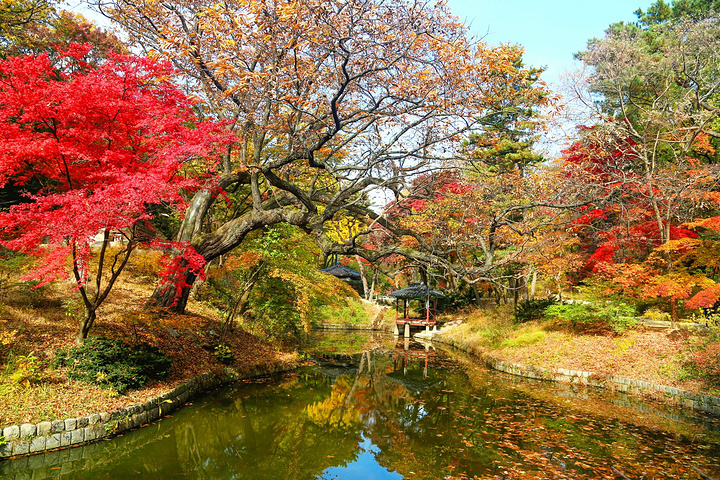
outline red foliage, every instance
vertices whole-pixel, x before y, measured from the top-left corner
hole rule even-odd
[[[189,242],[160,242],[154,241],[151,246],[160,247],[166,247],[171,244],[172,248],[166,248],[165,253],[161,262],[162,266],[159,275],[162,284],[173,285],[175,290],[174,297],[174,303],[178,301],[184,289],[192,287],[188,282],[186,276],[179,273],[182,272],[191,272],[201,281],[205,279],[206,273],[204,268],[206,261],[204,257],[198,253]]]
[[[592,142],[575,141],[568,149],[562,151],[565,165],[579,167],[579,171],[573,168],[566,168],[566,175],[570,176],[581,175],[589,175],[597,178],[604,183],[610,182],[608,188],[615,186],[611,181],[617,178],[615,173],[622,168],[622,164],[632,160],[638,155],[634,152],[638,144],[630,138],[613,146],[610,151],[599,145]],[[581,131],[592,131],[595,127],[581,127]],[[628,182],[622,185],[630,185]]]
[[[702,290],[693,296],[687,301],[685,303],[684,308],[689,309],[687,310],[698,308],[709,308],[715,305],[720,299],[720,283],[709,288]]]
[[[687,229],[680,227],[670,226],[670,240],[678,240],[684,238],[698,238],[700,237],[697,233]]]
[[[596,208],[587,213],[582,215],[573,221],[571,225],[588,225],[592,223],[592,221],[600,219],[607,219],[605,211],[601,209]]]
[[[74,251],[77,267],[82,267],[89,255],[89,242],[103,229],[127,230],[140,221],[150,218],[148,205],[181,203],[180,189],[192,189],[196,182],[179,174],[180,169],[187,160],[210,154],[216,143],[230,141],[219,124],[196,121],[191,101],[168,81],[172,73],[169,64],[134,56],[114,56],[100,67],[93,67],[80,60],[90,47],[74,45],[55,62],[45,55],[10,58],[0,64],[0,187],[9,184],[20,190],[32,184],[41,186],[32,194],[26,194],[26,201],[0,214],[0,232],[3,246],[47,258],[42,267],[31,275],[45,283],[63,274],[68,251]]]
[[[586,264],[586,268],[592,271],[596,271],[599,265],[606,263],[613,263],[613,256],[618,247],[611,245],[607,244],[603,244],[595,250],[595,252],[591,255]]]
[[[720,343],[716,342],[706,344],[703,349],[696,353],[693,359],[693,363],[703,376],[711,378],[715,380],[720,380]]]

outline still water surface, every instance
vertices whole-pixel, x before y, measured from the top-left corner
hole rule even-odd
[[[485,370],[458,353],[408,341],[395,342],[390,336],[346,335],[320,335],[307,347],[308,365],[290,374],[241,382],[203,395],[168,418],[122,436],[82,447],[0,463],[0,478],[145,479],[356,480],[512,478],[627,479],[720,478],[720,427],[715,419],[622,396],[581,388],[527,380]]]

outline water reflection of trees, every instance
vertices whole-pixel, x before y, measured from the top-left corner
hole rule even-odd
[[[442,359],[434,357],[434,349],[416,344],[399,342],[391,354],[384,351],[371,351],[363,354],[360,368],[348,372],[342,381],[336,380],[333,394],[344,409],[353,408],[361,414],[365,434],[378,448],[377,461],[386,468],[414,478],[468,477],[499,474],[505,478],[615,478],[616,471],[635,472],[642,469],[658,478],[699,478],[691,466],[691,461],[707,463],[706,452],[663,433],[624,423],[615,419],[589,416],[575,409],[564,410],[550,399],[528,395],[533,388],[543,390],[537,383],[517,390],[511,382],[493,380],[486,372],[470,375],[463,369],[444,369]],[[715,474],[718,466],[704,465],[705,470]],[[684,463],[674,461],[680,454],[689,460]]]
[[[497,380],[481,368],[448,366],[448,359],[429,346],[402,341],[393,347],[369,350],[352,355],[317,355],[318,364],[279,379],[239,384],[175,413],[174,417],[116,439],[64,452],[66,458],[48,456],[46,464],[32,468],[32,478],[63,478],[66,472],[75,479],[129,478],[266,479],[315,479],[330,467],[345,466],[358,459],[364,438],[376,446],[375,458],[382,467],[416,479],[494,475],[517,478],[614,478],[613,468],[629,473],[641,468],[656,478],[693,478],[690,462],[713,475],[718,473],[704,459],[720,456],[717,445],[704,452],[696,445],[613,418],[591,415],[572,407],[560,407],[540,384],[522,381]],[[0,464],[0,476],[11,475],[8,462]],[[42,465],[43,455],[29,459]],[[673,461],[673,457],[686,459],[685,464]]]

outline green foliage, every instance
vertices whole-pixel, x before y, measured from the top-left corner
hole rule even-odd
[[[551,305],[546,310],[546,317],[557,318],[565,321],[569,321],[574,326],[580,324],[598,322],[604,322],[610,325],[613,330],[620,333],[638,322],[634,319],[635,311],[634,307],[621,302],[608,302],[602,303],[598,302],[596,303],[578,303]]]
[[[31,256],[16,252],[0,247],[0,300],[8,304],[15,303],[27,305],[34,307],[41,306],[46,300],[47,288],[44,286],[38,287],[38,281],[34,280],[30,281],[22,280],[23,276],[32,265],[35,260]]]
[[[217,360],[221,363],[226,364],[230,364],[234,362],[235,358],[230,346],[223,344],[218,344],[214,349],[214,355]]]
[[[69,378],[86,382],[113,389],[120,393],[133,388],[139,388],[149,381],[165,378],[168,374],[172,362],[156,347],[146,344],[130,345],[118,340],[108,339],[104,337],[88,338],[83,345],[65,350],[57,350],[55,362],[56,366],[62,366],[67,367],[67,374]]]
[[[26,388],[42,380],[43,376],[42,366],[36,357],[31,353],[27,355],[15,355],[11,350],[7,355],[5,367],[0,374],[0,395],[10,395],[19,388],[23,387]]]
[[[370,320],[362,303],[359,299],[349,297],[344,299],[334,299],[335,301],[323,304],[318,307],[314,320],[318,323],[334,323],[351,324],[355,325],[360,324],[369,324]]]
[[[548,298],[544,299],[536,299],[523,301],[517,304],[514,314],[514,318],[517,323],[523,323],[532,320],[540,319],[544,317],[547,309],[551,306],[557,304],[557,300],[553,298]]]
[[[664,0],[656,0],[644,13],[642,9],[639,9],[634,12],[642,26],[647,28],[655,25],[662,24],[669,21],[681,19],[685,17],[694,18],[702,18],[720,11],[720,3],[716,0],[675,0],[669,3]]]
[[[0,372],[0,395],[8,395],[22,387],[26,388],[42,380],[43,376],[42,366],[32,352],[25,355],[19,355],[10,347],[17,341],[18,335],[18,330],[0,330],[0,362],[4,362],[4,366]]]
[[[609,321],[611,328],[617,333],[623,333],[633,328],[638,325],[638,320],[633,316],[618,316],[613,318]]]
[[[17,286],[17,273],[23,270],[23,269],[28,263],[28,258],[24,255],[4,248],[0,248],[0,298],[4,298],[10,290]]]
[[[471,289],[467,289],[463,291],[458,290],[452,291],[445,291],[443,292],[445,296],[438,298],[438,310],[442,312],[449,311],[449,312],[456,311],[475,303],[475,296]]]
[[[61,303],[65,316],[71,319],[80,319],[84,312],[84,305],[82,299],[75,296],[61,300]]]
[[[137,278],[143,278],[153,280],[157,279],[160,267],[162,252],[148,249],[143,249],[135,252],[131,257],[126,267],[126,271],[128,275]]]
[[[276,278],[270,278],[258,285],[253,294],[247,323],[252,327],[255,332],[274,338],[287,338],[299,336],[300,331],[299,327],[301,320],[300,313],[293,303],[293,289],[291,285]]]
[[[9,380],[13,383],[28,386],[36,380],[40,370],[40,366],[37,358],[31,353],[30,354],[16,357],[11,357],[7,367],[10,372],[8,376]]]
[[[547,335],[544,331],[536,330],[532,330],[520,333],[516,336],[502,341],[499,345],[502,348],[517,348],[536,344],[544,341]]]
[[[314,241],[297,227],[282,224],[254,233],[222,265],[209,272],[206,291],[209,300],[215,307],[224,312],[230,323],[236,314],[244,327],[256,333],[275,338],[286,338],[299,336],[302,325],[308,330],[312,321],[332,316],[335,308],[340,315],[349,315],[350,320],[361,318],[357,306],[350,303],[345,299],[352,298],[359,302],[357,293],[343,282],[318,270],[320,253]]]

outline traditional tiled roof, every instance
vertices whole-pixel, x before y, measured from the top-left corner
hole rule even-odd
[[[336,277],[341,278],[360,279],[361,277],[360,273],[348,267],[337,264],[330,267],[320,270],[323,272],[328,273]]]
[[[422,283],[413,283],[403,289],[392,292],[388,295],[398,298],[416,298],[439,297],[444,297],[444,294],[436,290],[431,289],[426,285]]]

